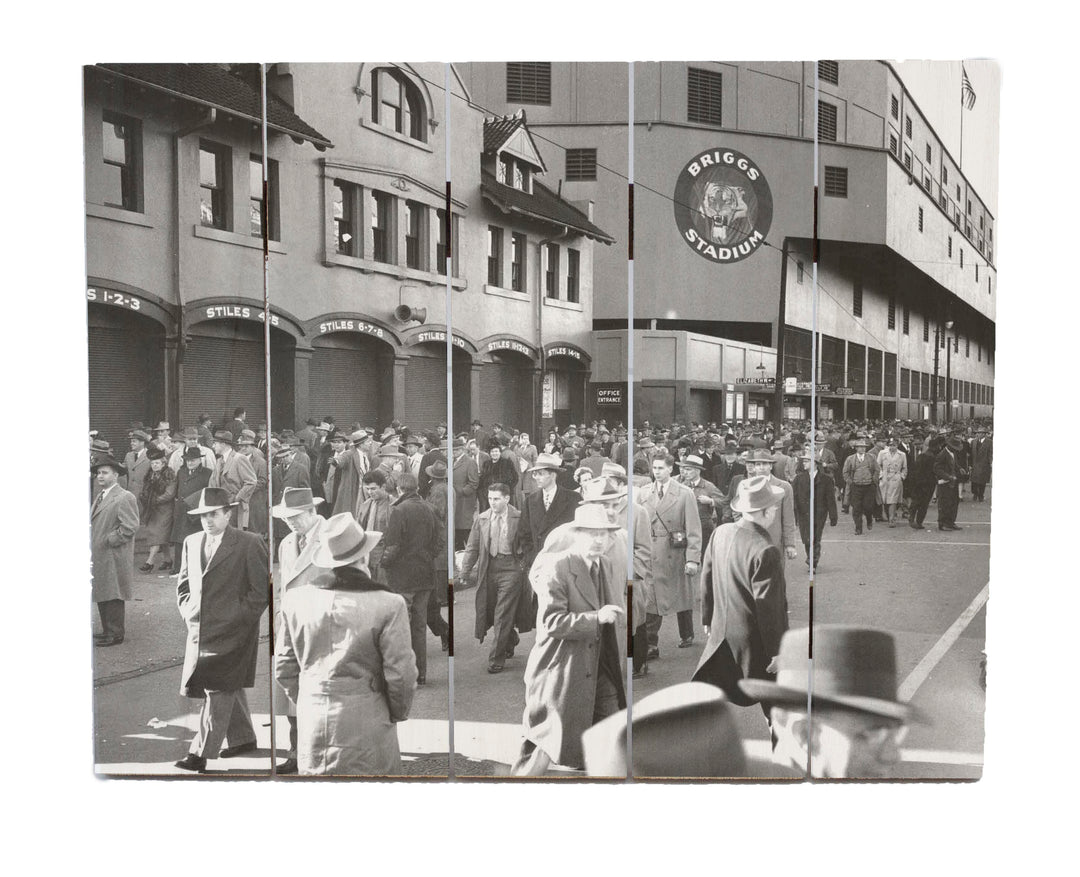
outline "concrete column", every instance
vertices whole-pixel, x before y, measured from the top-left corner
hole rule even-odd
[[[296,347],[294,351],[293,373],[294,379],[294,411],[296,420],[300,422],[311,416],[320,417],[326,412],[316,412],[310,411],[310,363],[314,352],[312,348],[306,348]]]
[[[405,385],[405,369],[409,359],[407,355],[394,354],[392,369],[392,418],[404,421]]]
[[[175,335],[164,339],[162,345],[162,351],[164,370],[164,391],[163,408],[167,421],[178,428],[184,427],[181,423],[180,392],[180,378],[182,367],[177,358],[178,339]]]
[[[480,398],[481,392],[480,374],[483,364],[471,361],[469,378],[470,380],[470,400],[469,425],[473,419],[478,418],[479,412],[479,408],[478,403]],[[490,428],[491,424],[485,424],[485,428]],[[467,429],[468,424],[464,425]]]

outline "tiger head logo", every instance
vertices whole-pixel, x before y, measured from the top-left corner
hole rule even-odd
[[[701,211],[710,221],[709,235],[712,243],[723,244],[727,242],[729,232],[736,221],[747,218],[748,208],[744,200],[744,188],[713,182],[708,182],[704,190]]]

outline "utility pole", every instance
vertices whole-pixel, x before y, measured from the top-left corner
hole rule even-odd
[[[946,334],[946,369],[945,392],[945,403],[944,420],[947,425],[951,420],[952,389],[951,386],[951,357],[953,340]],[[946,328],[950,327],[950,323],[946,323]]]
[[[933,378],[931,388],[931,397],[932,401],[931,414],[931,423],[936,426],[938,422],[938,387],[939,365],[940,337],[940,324],[936,324],[934,335],[934,365]]]
[[[778,436],[782,429],[784,393],[784,373],[786,300],[786,291],[788,267],[788,254],[789,242],[786,236],[782,245],[781,278],[778,313],[774,397],[774,434]]]

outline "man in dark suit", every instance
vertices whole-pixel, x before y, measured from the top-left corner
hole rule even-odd
[[[910,483],[911,495],[909,510],[909,527],[918,530],[924,529],[923,523],[937,483],[934,468],[937,454],[940,453],[942,443],[935,437],[927,451],[918,453],[911,469]]]
[[[94,636],[95,646],[106,647],[122,644],[125,634],[125,600],[130,599],[134,576],[134,536],[139,526],[140,518],[136,497],[118,484],[119,476],[125,474],[124,467],[113,458],[110,452],[95,455],[90,469],[100,489],[91,506],[92,577],[92,596],[97,605],[103,632]]]
[[[229,503],[235,507],[231,524],[245,530],[248,526],[249,502],[258,484],[258,478],[250,460],[236,450],[236,439],[239,435],[228,431],[218,431],[214,437],[213,450],[218,459],[209,482],[209,487],[225,489],[229,498]]]
[[[936,455],[934,463],[934,474],[937,480],[938,514],[938,530],[943,531],[962,530],[955,524],[959,500],[959,484],[966,476],[966,471],[962,469],[957,457],[963,450],[963,443],[958,437],[949,437],[944,448]]]
[[[381,567],[387,571],[390,589],[405,599],[408,609],[412,646],[416,659],[418,685],[425,684],[427,664],[426,630],[429,602],[433,595],[434,581],[434,554],[439,545],[435,515],[432,509],[417,493],[417,479],[410,473],[402,473],[397,478],[398,498],[392,503],[383,542],[385,546],[380,563]]]
[[[746,466],[738,461],[738,446],[735,441],[727,440],[719,461],[712,469],[712,482],[718,490],[727,500],[718,511],[721,520],[731,521],[729,509],[731,482],[738,477],[746,478],[747,472]]]
[[[705,649],[692,679],[721,687],[732,702],[742,706],[752,705],[755,701],[740,690],[737,683],[744,678],[772,679],[781,639],[788,626],[784,556],[769,536],[768,528],[784,500],[785,491],[772,485],[768,476],[756,476],[740,481],[731,508],[742,515],[737,522],[718,527],[704,557],[701,580],[707,583],[711,572],[711,586],[702,592],[702,620],[709,632]]]
[[[581,500],[580,494],[557,485],[557,478],[562,462],[559,456],[552,454],[540,454],[535,465],[527,471],[535,480],[539,488],[528,495],[523,503],[522,515],[519,531],[520,545],[524,568],[528,571],[550,532],[559,525],[573,520],[576,508]]]
[[[177,604],[188,630],[180,694],[203,699],[198,730],[187,755],[175,765],[184,770],[204,772],[208,759],[233,757],[256,750],[256,738],[244,689],[254,686],[259,640],[259,623],[269,601],[269,574],[267,549],[263,537],[230,526],[231,506],[228,493],[223,488],[205,488],[190,515],[200,516],[203,531],[185,539],[177,588]],[[230,746],[220,749],[226,739]]]
[[[425,436],[425,445],[424,452],[419,464],[418,483],[418,493],[427,500],[432,479],[427,470],[437,462],[447,463],[445,440],[441,440],[437,432],[429,431]]]
[[[820,559],[822,548],[822,540],[826,519],[834,528],[838,521],[835,485],[827,471],[808,450],[797,457],[801,467],[792,482],[793,498],[796,519],[806,555],[806,564],[810,567],[811,524],[813,535],[813,562],[815,569]],[[810,497],[811,478],[813,478],[814,499],[812,508]]]
[[[239,437],[242,431],[247,429],[246,420],[246,410],[242,407],[238,407],[234,409],[233,420],[224,428],[232,433],[234,437]]]

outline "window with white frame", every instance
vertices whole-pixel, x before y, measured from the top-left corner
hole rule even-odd
[[[405,200],[406,267],[418,270],[427,270],[428,216],[428,209],[426,205],[410,200]]]
[[[396,239],[394,226],[395,198],[387,193],[371,190],[370,210],[372,237],[372,247],[371,260],[385,263],[394,264],[396,259],[395,246]]]
[[[552,243],[548,243],[545,248],[545,294],[547,298],[556,299],[560,298],[559,261],[559,245]]]
[[[578,303],[580,299],[580,251],[574,248],[567,248],[567,301],[575,303]]]
[[[249,161],[249,223],[251,236],[262,238],[264,226],[269,240],[280,241],[278,198],[278,164],[276,160],[267,159],[267,193],[268,203],[264,203],[263,194],[263,169],[261,156],[251,155]]]
[[[511,241],[511,289],[518,292],[526,292],[527,264],[527,235],[520,233],[513,233]]]
[[[501,228],[494,226],[488,226],[487,284],[497,287],[502,287],[502,255],[503,233]]]
[[[342,180],[335,180],[333,186],[333,195],[332,210],[336,241],[336,249],[339,254],[354,257],[360,256],[359,211],[360,187]]]
[[[437,214],[438,238],[436,244],[436,271],[439,275],[446,276],[449,261],[450,272],[453,277],[458,277],[457,238],[457,230],[458,218],[456,214],[451,213],[448,223],[445,209],[439,208]]]

